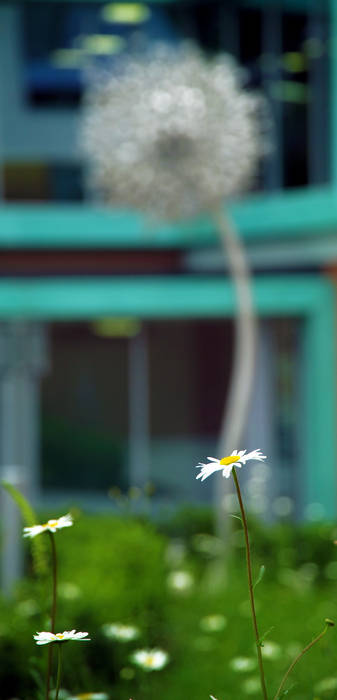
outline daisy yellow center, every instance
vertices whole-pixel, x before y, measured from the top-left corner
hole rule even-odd
[[[64,638],[64,634],[60,633],[58,633],[55,635],[58,639],[62,639]]]
[[[224,466],[229,465],[238,461],[239,461],[240,457],[239,455],[234,455],[236,456],[232,456],[224,457],[224,458],[220,460],[220,465]]]
[[[58,521],[56,519],[52,519],[43,525],[43,527],[55,527],[57,525]]]
[[[150,667],[152,667],[154,665],[155,661],[154,657],[155,656],[151,655],[144,661],[144,665]]]

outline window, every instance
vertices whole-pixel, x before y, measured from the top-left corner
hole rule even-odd
[[[159,40],[174,42],[187,38],[193,39],[209,54],[219,51],[231,52],[246,70],[246,84],[267,94],[270,113],[272,151],[262,167],[257,187],[268,190],[297,187],[329,182],[329,132],[327,115],[329,111],[329,18],[324,2],[315,10],[280,9],[279,3],[268,3],[265,7],[249,6],[244,3],[213,0],[208,2],[184,2],[123,4],[103,2],[50,3],[30,2],[23,5],[22,13],[25,56],[23,75],[23,89],[27,105],[34,110],[57,109],[76,110],[79,106],[87,69],[90,64],[113,66],[116,59],[136,46]],[[51,177],[56,186],[50,190],[50,199],[63,199],[67,190],[60,181],[63,174],[59,171]],[[70,199],[83,197],[83,186],[75,185],[69,189]],[[64,177],[72,179],[65,162],[63,168]],[[81,179],[80,166],[76,177]]]

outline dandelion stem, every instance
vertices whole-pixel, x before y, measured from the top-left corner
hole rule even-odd
[[[58,700],[60,685],[61,676],[62,658],[62,652],[61,648],[62,646],[62,642],[57,643],[58,651],[58,661],[57,676],[56,687],[55,696],[55,700]]]
[[[55,631],[56,607],[57,601],[57,559],[55,542],[53,533],[48,530],[48,534],[50,538],[52,558],[52,595],[51,618],[51,631],[54,635]],[[49,700],[50,680],[52,665],[53,647],[53,643],[48,646],[47,676],[46,685],[46,700]]]
[[[334,626],[333,622],[327,619],[325,626],[322,632],[309,643],[297,656],[293,661],[286,672],[282,679],[281,683],[273,699],[274,700],[278,700],[281,692],[288,678],[294,667],[298,662],[310,648],[316,644],[325,634],[329,626]]]
[[[234,287],[236,305],[235,328],[235,342],[233,363],[228,400],[223,418],[220,436],[219,453],[228,454],[240,443],[247,416],[253,385],[256,360],[257,334],[257,319],[253,297],[252,276],[244,244],[242,242],[233,220],[219,207],[213,211],[213,218],[220,236],[220,240]]]
[[[239,484],[235,469],[233,467],[232,472],[234,481],[239,502],[245,539],[247,572],[249,593],[253,626],[255,636],[257,653],[260,676],[261,687],[264,700],[268,700],[264,672],[262,655],[255,608],[254,593],[252,574],[251,557],[247,521]]]

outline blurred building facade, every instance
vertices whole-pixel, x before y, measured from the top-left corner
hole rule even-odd
[[[114,56],[151,41],[193,39],[208,52],[225,51],[233,54],[245,68],[248,85],[267,94],[272,115],[273,149],[261,167],[255,191],[229,206],[244,240],[254,275],[254,297],[260,318],[259,359],[245,447],[262,449],[270,458],[270,470],[259,467],[248,474],[246,486],[252,508],[269,516],[333,517],[336,513],[336,354],[335,344],[337,235],[337,13],[334,2],[307,0],[253,0],[132,3],[39,1],[1,3],[0,163],[1,179],[0,240],[0,398],[0,457],[3,470],[20,467],[29,493],[37,503],[75,500],[94,508],[106,506],[117,491],[154,484],[153,502],[162,505],[185,501],[212,502],[212,484],[195,482],[193,465],[215,450],[231,368],[235,296],[209,219],[159,227],[136,213],[104,209],[88,192],[86,172],[78,143],[81,100],[87,67],[91,60],[113,63]]]

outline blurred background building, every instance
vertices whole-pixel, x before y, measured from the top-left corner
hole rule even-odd
[[[208,218],[162,227],[134,212],[109,210],[93,200],[88,190],[86,167],[79,148],[81,101],[87,74],[93,62],[113,69],[115,57],[159,40],[176,43],[188,37],[209,53],[226,50],[245,68],[247,85],[262,91],[271,105],[273,150],[262,164],[254,192],[229,206],[244,240],[254,275],[254,294],[260,319],[259,350],[255,387],[244,448],[261,448],[273,467],[251,469],[246,486],[252,508],[269,516],[294,514],[310,518],[336,515],[336,357],[335,340],[337,247],[337,10],[333,0],[238,0],[160,1],[147,3],[13,0],[0,4],[0,190],[0,367],[0,458],[4,475],[17,467],[35,504],[75,501],[92,509],[109,506],[108,493],[153,483],[153,505],[212,501],[212,484],[195,482],[193,465],[215,451],[231,368],[235,299],[214,229]]]

